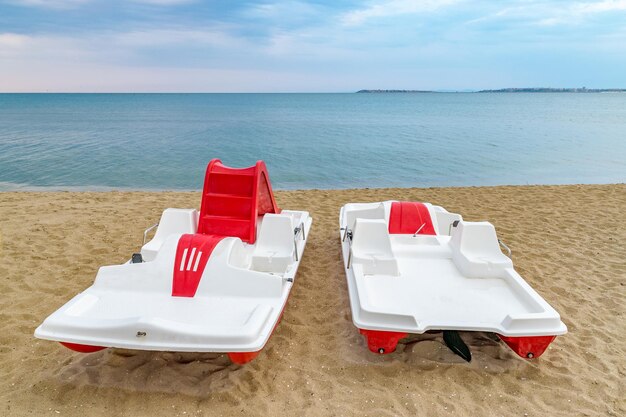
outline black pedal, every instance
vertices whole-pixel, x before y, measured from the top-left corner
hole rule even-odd
[[[131,263],[142,263],[143,261],[143,259],[141,253],[134,253],[132,254]]]

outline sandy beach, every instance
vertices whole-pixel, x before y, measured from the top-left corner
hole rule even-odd
[[[91,354],[77,354],[56,343],[34,339],[33,332],[45,317],[92,283],[99,266],[124,262],[140,247],[144,228],[156,222],[166,207],[199,207],[200,192],[0,192],[0,416],[227,416],[231,415],[364,416],[568,416],[626,416],[626,185],[598,185],[282,191],[276,193],[279,207],[310,211],[314,222],[301,267],[281,324],[257,359],[243,367],[229,363],[226,355],[131,351],[110,349]],[[427,201],[461,214],[467,220],[488,220],[495,225],[500,238],[512,248],[515,268],[561,315],[570,332],[556,340],[539,360],[522,360],[489,333],[463,333],[474,357],[468,364],[447,349],[438,334],[415,335],[403,341],[394,354],[380,356],[370,353],[351,320],[337,228],[339,207],[348,202],[369,202],[389,199]]]

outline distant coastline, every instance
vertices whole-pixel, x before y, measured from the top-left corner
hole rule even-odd
[[[481,93],[616,93],[625,93],[626,89],[617,88],[597,89],[589,89],[585,87],[579,88],[541,88],[509,88],[488,90],[468,91],[448,91],[426,90],[397,90],[375,89],[365,89],[357,91],[356,93],[435,93],[458,92]]]
[[[595,93],[618,92],[626,92],[626,89],[611,88],[605,89],[590,89],[583,87],[581,88],[510,88],[490,90],[481,90],[477,92],[482,93]]]

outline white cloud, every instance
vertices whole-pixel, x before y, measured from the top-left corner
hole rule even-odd
[[[225,48],[232,48],[241,46],[245,41],[241,38],[233,36],[225,29],[216,28],[208,30],[182,29],[155,29],[131,31],[113,35],[111,41],[117,45],[121,46],[136,47],[154,47],[175,45],[180,44],[188,47],[201,46],[209,46]]]
[[[365,8],[351,11],[345,14],[341,19],[344,24],[349,26],[362,24],[368,20],[377,18],[386,17],[409,14],[416,14],[432,12],[452,5],[460,2],[460,0],[425,0],[421,1],[409,0],[386,0],[388,1],[374,3]]]
[[[80,59],[84,60],[97,58],[99,53],[102,49],[102,45],[89,45],[89,41],[85,39],[79,39],[65,36],[47,35],[25,35],[13,33],[4,33],[0,35],[0,57],[16,61],[29,62],[37,61],[44,63],[48,61],[70,61]]]
[[[582,22],[587,18],[600,13],[622,11],[626,11],[626,0],[604,0],[592,2],[574,2],[565,7],[553,7],[549,12],[551,16],[538,20],[538,24],[548,26],[552,26],[562,24],[574,24]]]
[[[142,67],[126,65],[103,65],[62,63],[46,66],[44,78],[41,69],[32,66],[22,67],[17,71],[9,66],[0,67],[0,91],[5,92],[191,92],[265,92],[269,91],[302,92],[304,86],[313,91],[340,91],[344,82],[333,75],[302,71],[217,68],[202,68]],[[4,73],[12,75],[7,77]]]
[[[186,49],[191,49],[198,47],[222,49],[226,50],[235,48],[254,47],[243,38],[230,35],[226,29],[217,28],[210,30],[173,29],[159,29],[137,30],[125,32],[94,32],[87,35],[77,36],[47,34],[29,35],[8,32],[0,34],[0,56],[16,59],[41,60],[52,59],[59,56],[90,59],[104,61],[112,57],[129,56],[146,48],[171,47],[180,47]]]
[[[576,3],[572,6],[574,10],[579,13],[594,13],[614,11],[621,10],[626,10],[626,0],[601,0],[603,1],[591,2]]]
[[[173,6],[185,4],[193,3],[197,0],[132,0],[133,2],[138,3],[153,5],[160,6]]]
[[[249,6],[243,14],[248,17],[252,18],[275,19],[291,19],[314,15],[319,11],[317,7],[312,4],[305,1],[300,1],[291,0],[287,1],[279,1],[272,3],[263,3]]]
[[[10,3],[22,6],[29,7],[37,7],[53,9],[70,9],[82,6],[83,5],[92,1],[93,0],[11,0]]]
[[[577,1],[573,2],[525,1],[465,3],[462,13],[453,7],[463,0],[421,1],[377,0],[347,14],[320,6],[309,6],[303,1],[277,0],[271,4],[247,7],[237,15],[236,24],[217,15],[212,23],[186,18],[162,24],[165,12],[157,9],[158,21],[135,20],[97,30],[82,28],[79,36],[70,28],[61,33],[14,31],[0,34],[0,91],[249,91],[342,90],[372,86],[383,88],[462,88],[477,84],[481,74],[489,74],[486,87],[499,70],[503,74],[516,70],[507,66],[507,59],[521,54],[517,47],[532,55],[550,49],[561,51],[561,56],[584,62],[587,52],[604,48],[601,56],[616,68],[624,68],[620,53],[626,44],[626,31],[618,28],[610,12],[620,16],[626,8],[626,0]],[[588,27],[543,28],[539,27],[583,21],[588,22]],[[180,4],[180,0],[124,0],[166,5]],[[57,4],[80,4],[88,0],[49,0]],[[42,4],[43,0],[25,0],[21,3]],[[375,24],[386,18],[392,25]],[[142,13],[153,8],[133,7]],[[440,20],[439,14],[449,12],[450,16]],[[411,25],[411,21],[420,19],[421,25]],[[436,13],[437,22],[428,22]],[[557,63],[554,67],[569,68]]]
[[[28,7],[35,7],[53,9],[71,9],[79,7],[89,3],[93,3],[98,0],[9,0],[6,2],[13,4]],[[129,0],[135,3],[138,3],[157,6],[175,6],[185,4],[195,3],[198,0]]]
[[[468,21],[469,24],[479,24],[485,22],[495,22],[504,20],[510,22],[518,22],[524,24],[543,26],[572,25],[577,25],[582,23],[598,14],[604,13],[626,11],[626,0],[601,0],[595,1],[550,2],[540,1],[517,2],[510,6],[505,7],[484,16]]]
[[[9,49],[14,49],[19,48],[23,46],[28,42],[30,38],[28,36],[14,33],[0,33],[0,53],[4,49],[8,50]]]

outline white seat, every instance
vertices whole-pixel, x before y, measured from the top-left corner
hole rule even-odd
[[[251,269],[262,272],[268,272],[281,274],[285,273],[290,264],[295,261],[294,252],[294,227],[292,221],[292,216],[285,214],[271,214],[269,213],[264,215],[258,235],[255,248],[252,257]]]
[[[502,276],[504,269],[513,267],[512,262],[508,257],[501,252],[494,226],[488,222],[470,222],[460,221],[457,227],[453,229],[450,245],[452,252],[452,258],[458,269],[466,276],[476,278],[493,278]]]
[[[399,275],[397,261],[392,253],[390,238],[386,221],[383,219],[370,219],[356,218],[351,249],[352,253],[352,263],[357,263],[361,264],[364,275],[390,275],[395,276]]]
[[[438,235],[444,235],[442,236],[450,235],[451,231],[451,226],[456,220],[461,221],[462,217],[458,214],[449,212],[443,208],[438,206],[433,206],[437,226],[436,230]]]
[[[363,219],[385,219],[385,208],[383,203],[363,203],[359,204],[360,208],[347,211],[346,216],[346,224],[349,229],[354,230],[355,222],[358,218]]]
[[[169,208],[163,211],[159,224],[153,239],[146,243],[141,250],[142,258],[148,262],[153,260],[166,239],[173,234],[193,234],[197,232],[198,216],[198,211],[194,209],[183,209]]]

